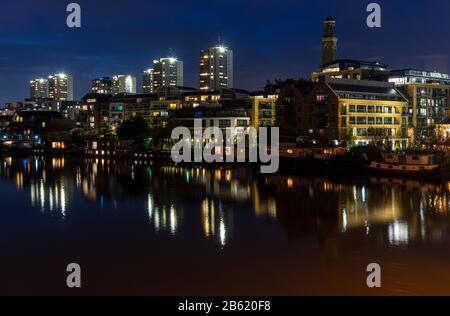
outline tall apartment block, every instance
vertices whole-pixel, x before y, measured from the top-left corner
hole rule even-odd
[[[48,80],[48,97],[57,101],[74,101],[73,92],[73,78],[63,73],[59,74],[51,75]]]
[[[113,89],[113,94],[127,93],[130,94],[136,94],[136,77],[134,77],[130,75],[118,75],[113,77],[112,81]]]
[[[213,91],[223,88],[233,88],[233,51],[227,47],[219,46],[200,51],[200,61],[199,65],[200,71],[200,89]]]
[[[154,70],[152,69],[147,69],[149,70],[145,70],[143,76],[143,92],[144,94],[148,94],[153,93],[153,84],[154,78],[153,74]]]
[[[37,99],[48,98],[48,80],[43,78],[40,78],[30,81],[30,97],[34,99]]]
[[[183,62],[175,58],[163,58],[154,61],[153,74],[153,91],[155,91],[159,88],[165,86],[183,86],[184,82],[183,73]]]
[[[102,78],[97,78],[92,81],[92,83],[91,92],[101,94],[113,94],[113,80],[109,77],[100,77]]]

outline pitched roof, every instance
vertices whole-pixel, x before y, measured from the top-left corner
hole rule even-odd
[[[355,93],[368,95],[372,95],[382,97],[402,99],[402,100],[407,101],[400,91],[395,88],[394,84],[385,82],[364,80],[340,79],[327,79],[326,81],[329,86],[337,93]]]

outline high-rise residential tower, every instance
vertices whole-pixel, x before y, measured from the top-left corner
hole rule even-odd
[[[48,80],[43,78],[40,78],[30,81],[30,97],[34,99],[37,99],[48,98]]]
[[[48,97],[57,101],[73,101],[73,78],[63,73],[53,75],[49,76],[48,83]]]
[[[101,94],[113,94],[113,82],[111,78],[109,77],[100,77],[102,78],[97,78],[92,81],[92,83],[91,92]]]
[[[159,88],[165,86],[183,86],[184,82],[183,73],[183,62],[175,58],[162,58],[159,60],[155,60],[153,70],[153,91],[155,91]]]
[[[323,50],[322,55],[322,64],[324,65],[336,60],[337,54],[337,44],[338,40],[336,36],[335,31],[336,21],[331,17],[327,17],[324,22],[324,35],[322,39],[322,46]]]
[[[148,94],[153,93],[153,84],[154,78],[153,74],[154,70],[152,69],[147,69],[149,70],[145,70],[143,76],[143,92],[144,94]]]
[[[200,90],[218,90],[222,88],[233,88],[233,51],[227,47],[221,46],[217,46],[200,51]]]
[[[136,94],[136,77],[134,77],[130,75],[118,75],[113,77],[112,81],[113,85],[113,94],[125,93],[132,94]]]

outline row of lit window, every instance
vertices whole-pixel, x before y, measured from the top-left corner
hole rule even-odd
[[[349,112],[352,113],[387,113],[389,114],[396,113],[396,107],[392,106],[385,106],[365,105],[355,105],[351,104],[349,107]]]
[[[390,125],[397,124],[397,123],[394,117],[362,117],[358,116],[356,117],[349,117],[349,124],[354,125]],[[344,123],[345,121],[345,117],[343,121]]]

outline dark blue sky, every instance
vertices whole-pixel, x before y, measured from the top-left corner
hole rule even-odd
[[[114,0],[1,0],[0,5],[0,105],[8,101],[24,99],[29,93],[29,79],[64,71],[74,76],[75,97],[79,98],[90,89],[90,81],[93,77],[127,73],[137,75],[140,86],[142,71],[151,66],[153,59],[167,55],[172,51],[185,62],[185,85],[198,87],[198,58],[200,49],[216,44],[218,37],[235,51],[235,87],[247,89],[258,89],[264,85],[267,79],[308,77],[320,64],[322,27],[324,17],[331,14],[337,21],[337,31],[339,39],[338,57],[377,60],[387,63],[393,68],[423,68],[448,72],[450,48],[450,29],[449,22],[450,2],[446,0],[413,1],[399,0],[378,1],[382,7],[382,29],[370,29],[365,25],[367,4],[374,1],[352,0],[320,0],[314,1],[292,0],[221,0],[181,0],[177,1],[133,0],[122,1]],[[82,29],[67,29],[65,8],[69,2],[78,2],[82,8]]]

